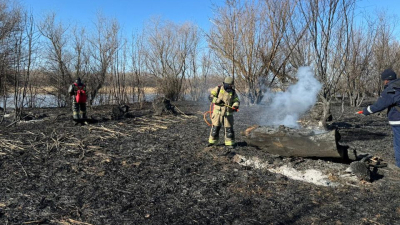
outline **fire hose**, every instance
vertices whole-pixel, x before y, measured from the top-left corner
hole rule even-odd
[[[208,126],[212,126],[212,123],[209,123],[207,120],[207,115],[208,113],[211,121],[212,119],[212,115],[213,107],[214,103],[210,103],[210,110],[205,112],[203,115],[204,120]],[[231,106],[225,104],[223,105],[231,109],[236,112],[240,111],[239,110],[238,108],[235,108]]]
[[[206,116],[207,118],[207,115],[208,113],[211,121],[212,117],[211,119],[212,112],[212,108],[213,104],[212,102],[210,105],[210,110],[205,112],[203,116],[205,121],[208,126],[212,126],[212,124],[208,122]]]

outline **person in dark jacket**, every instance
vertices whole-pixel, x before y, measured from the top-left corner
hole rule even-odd
[[[72,98],[73,119],[78,122],[79,121],[84,121],[87,119],[86,110],[86,87],[84,83],[82,83],[81,79],[78,77],[73,84],[71,84],[68,90],[69,93]],[[77,98],[76,97],[78,93],[78,90],[82,91],[83,90],[85,94],[85,98],[83,102],[77,102]]]
[[[396,166],[400,168],[400,79],[397,79],[397,74],[391,69],[386,69],[381,73],[381,78],[385,86],[383,91],[381,95],[377,101],[373,104],[367,107],[363,108],[362,114],[368,115],[382,111],[387,108],[388,109],[387,113],[388,119],[393,131],[394,137],[393,143],[395,155]]]

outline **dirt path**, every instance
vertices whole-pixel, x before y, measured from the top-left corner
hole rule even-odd
[[[6,128],[11,121],[5,121],[0,129],[0,224],[400,224],[400,172],[387,168],[377,169],[373,182],[362,182],[344,171],[349,164],[318,159],[284,158],[266,153],[246,144],[239,132],[269,116],[258,114],[252,118],[248,116],[260,111],[258,107],[242,107],[236,118],[235,130],[239,147],[229,153],[223,146],[205,147],[210,129],[203,120],[203,112],[208,110],[208,103],[179,102],[175,105],[186,115],[152,116],[150,103],[143,110],[131,105],[132,118],[110,120],[111,107],[95,108],[88,113],[93,117],[93,123],[86,126],[76,126],[71,122],[69,109],[38,109],[33,113],[46,115],[45,119],[22,123]],[[348,109],[338,121],[340,106],[334,106],[332,127],[337,127],[342,136],[341,143],[355,150],[375,155],[390,164],[394,164],[391,131],[384,116],[363,117],[354,115],[355,109]]]

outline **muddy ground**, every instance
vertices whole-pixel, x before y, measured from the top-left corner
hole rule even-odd
[[[111,118],[112,106],[96,107],[87,111],[92,118],[90,125],[76,125],[72,122],[70,109],[38,109],[30,111],[39,118],[9,126],[12,118],[6,118],[0,127],[0,224],[358,224],[400,224],[400,172],[388,166],[372,170],[372,182],[363,181],[345,171],[350,162],[321,159],[311,159],[294,157],[283,158],[247,145],[240,133],[266,115],[259,115],[260,106],[242,106],[235,118],[235,129],[239,146],[229,153],[223,146],[205,147],[210,129],[203,119],[203,113],[209,109],[209,103],[173,102],[181,113],[177,116],[171,115],[154,116],[150,102],[140,109],[138,105],[131,105],[128,118],[117,119]],[[394,164],[391,130],[384,115],[360,116],[353,113],[360,109],[346,106],[342,116],[340,104],[335,104],[332,109],[333,119],[329,127],[339,129],[341,136],[340,143],[359,152],[372,154],[390,165]],[[316,182],[318,176],[322,177],[322,182]],[[312,172],[307,178],[305,171]]]

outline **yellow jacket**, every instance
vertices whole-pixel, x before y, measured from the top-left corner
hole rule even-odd
[[[224,115],[231,115],[235,111],[230,107],[234,107],[239,108],[240,103],[239,98],[234,89],[230,92],[228,92],[224,89],[223,84],[222,86],[218,86],[212,89],[211,91],[211,95],[214,96],[212,102],[215,103],[214,108],[214,112],[212,113],[216,113]]]

